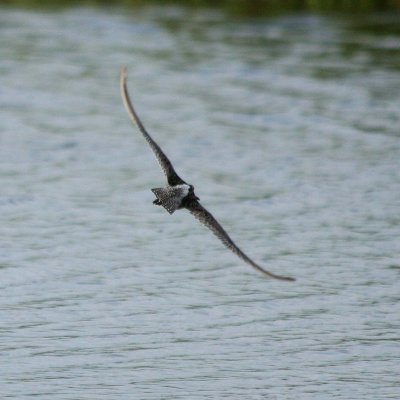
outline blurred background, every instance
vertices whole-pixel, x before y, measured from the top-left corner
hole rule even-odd
[[[78,399],[322,399],[398,399],[400,267],[400,1],[198,1],[20,1],[0,1],[0,394],[2,398]],[[171,215],[152,204],[151,188],[165,185],[165,179],[144,139],[128,119],[119,95],[118,74],[123,65],[128,67],[130,93],[144,124],[171,159],[182,178],[194,185],[203,205],[211,211],[245,252],[273,272],[298,278],[293,284],[265,279],[228,251],[184,210]]]

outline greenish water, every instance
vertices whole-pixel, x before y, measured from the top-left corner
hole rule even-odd
[[[399,394],[400,192],[400,37],[397,17],[390,13],[337,16],[303,14],[237,19],[221,10],[174,7],[71,7],[57,10],[0,8],[0,397],[6,399],[244,399],[397,399]],[[297,277],[295,284],[266,280],[225,249],[214,237],[183,210],[172,215],[154,205],[150,188],[162,185],[165,180],[147,144],[129,121],[119,96],[118,76],[121,65],[127,65],[132,98],[145,124],[172,160],[180,176],[195,186],[197,195],[244,250],[273,272]]]
[[[149,5],[170,6],[174,5],[191,9],[200,9],[205,7],[222,10],[236,16],[255,16],[266,15],[278,13],[311,11],[314,12],[348,12],[352,13],[365,12],[400,11],[400,1],[396,0],[354,0],[350,1],[336,0],[253,0],[249,1],[237,0],[86,0],[82,1],[76,0],[58,0],[54,1],[42,0],[7,0],[0,3],[22,7],[43,8],[51,8],[77,6],[120,6],[135,9],[139,9],[144,8]]]

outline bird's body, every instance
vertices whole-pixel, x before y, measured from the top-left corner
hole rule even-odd
[[[144,137],[153,151],[161,167],[167,178],[168,184],[165,188],[157,188],[151,189],[157,198],[152,203],[162,206],[171,214],[180,209],[186,209],[200,222],[211,230],[221,241],[225,246],[247,263],[264,274],[272,278],[289,281],[294,281],[294,278],[277,275],[266,270],[260,266],[251,259],[242,251],[238,247],[210,212],[205,209],[199,202],[199,198],[195,195],[193,185],[187,183],[176,173],[172,164],[158,145],[152,138],[145,128],[135,111],[130,99],[126,85],[127,73],[125,68],[122,68],[120,76],[120,85],[121,95],[126,109],[132,121],[136,123]]]
[[[186,184],[177,184],[179,185],[171,186],[169,185],[163,188],[157,188],[151,189],[157,198],[153,202],[154,204],[163,206],[170,214],[173,214],[176,210],[184,207],[185,203],[191,198],[195,197],[191,186]]]

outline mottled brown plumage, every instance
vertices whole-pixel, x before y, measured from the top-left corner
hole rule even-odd
[[[243,252],[239,248],[209,211],[208,211],[198,202],[199,198],[195,195],[193,186],[188,184],[179,177],[175,171],[170,161],[155,141],[151,137],[144,127],[141,121],[135,111],[129,96],[128,90],[126,84],[127,75],[126,68],[122,68],[120,76],[120,89],[122,98],[126,109],[132,121],[137,124],[144,137],[150,146],[167,178],[168,184],[165,188],[159,188],[151,189],[157,198],[153,203],[164,207],[170,214],[174,213],[177,209],[185,208],[200,222],[211,230],[222,243],[240,258],[253,267],[267,276],[275,279],[289,281],[294,281],[294,278],[277,275],[266,270],[256,263]]]

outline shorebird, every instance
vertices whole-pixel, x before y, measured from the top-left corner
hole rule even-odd
[[[154,153],[167,179],[168,185],[162,188],[157,188],[151,189],[156,198],[152,203],[163,207],[171,214],[180,209],[186,209],[200,222],[212,231],[223,244],[239,257],[254,268],[270,278],[287,281],[294,281],[295,278],[278,275],[268,271],[256,263],[241,250],[233,241],[227,233],[209,211],[208,211],[199,203],[199,199],[195,194],[193,185],[186,183],[176,172],[172,164],[165,154],[147,131],[137,114],[131,102],[127,87],[127,71],[125,67],[121,69],[120,78],[120,89],[123,102],[127,112],[133,123],[137,125],[142,134]]]

